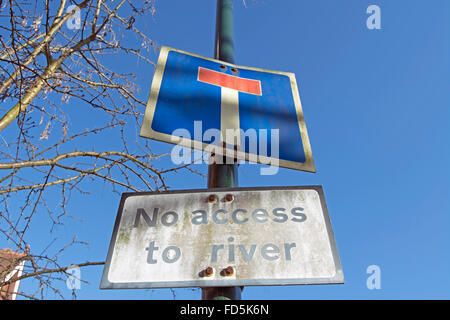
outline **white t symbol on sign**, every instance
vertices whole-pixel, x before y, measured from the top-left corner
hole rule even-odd
[[[220,126],[222,141],[229,145],[240,147],[240,136],[238,133],[240,128],[239,115],[239,92],[257,95],[262,95],[261,84],[259,80],[248,79],[219,72],[201,67],[198,68],[198,81],[221,87],[221,121]]]

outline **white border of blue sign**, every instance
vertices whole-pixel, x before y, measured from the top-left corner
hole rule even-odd
[[[156,69],[152,82],[150,95],[147,104],[143,122],[140,134],[141,137],[154,139],[160,141],[200,150],[206,150],[208,144],[192,140],[155,131],[152,128],[153,119],[166,63],[169,51],[175,51],[184,54],[220,63],[228,66],[232,68],[244,69],[288,76],[290,79],[292,90],[299,126],[306,162],[296,162],[257,155],[258,163],[275,165],[276,164],[281,167],[311,172],[316,172],[309,139],[304,119],[299,93],[296,80],[294,73],[267,70],[258,68],[246,67],[240,66],[194,54],[165,46],[163,46],[160,51]],[[251,161],[255,160],[255,155],[238,150],[236,153],[233,149],[222,148],[215,148],[216,153],[222,156],[235,155],[238,160]]]

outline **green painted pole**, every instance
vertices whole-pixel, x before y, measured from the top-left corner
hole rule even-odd
[[[215,49],[214,58],[225,62],[234,63],[234,39],[233,16],[233,0],[217,0],[216,30],[215,35]],[[238,164],[234,158],[233,163],[229,163],[226,159],[222,159],[222,164],[210,163],[208,170],[208,188],[238,187]],[[210,287],[206,288],[202,288],[202,300],[240,300],[243,287]],[[218,157],[211,154],[211,157]]]
[[[217,0],[216,26],[215,37],[215,47],[214,58],[220,60],[231,63],[234,63],[234,37],[233,14],[233,0]]]

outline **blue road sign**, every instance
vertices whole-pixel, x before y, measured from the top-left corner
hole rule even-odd
[[[239,159],[306,171],[315,172],[315,168],[294,73],[281,72],[240,66],[162,46],[156,69],[140,135],[144,137],[216,153],[220,155],[233,154]]]

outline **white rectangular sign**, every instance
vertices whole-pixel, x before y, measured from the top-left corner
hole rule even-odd
[[[300,187],[243,188],[180,191],[151,193],[124,193],[122,197],[102,278],[101,289],[229,286],[309,284],[344,283],[344,278],[324,197],[322,186]]]

